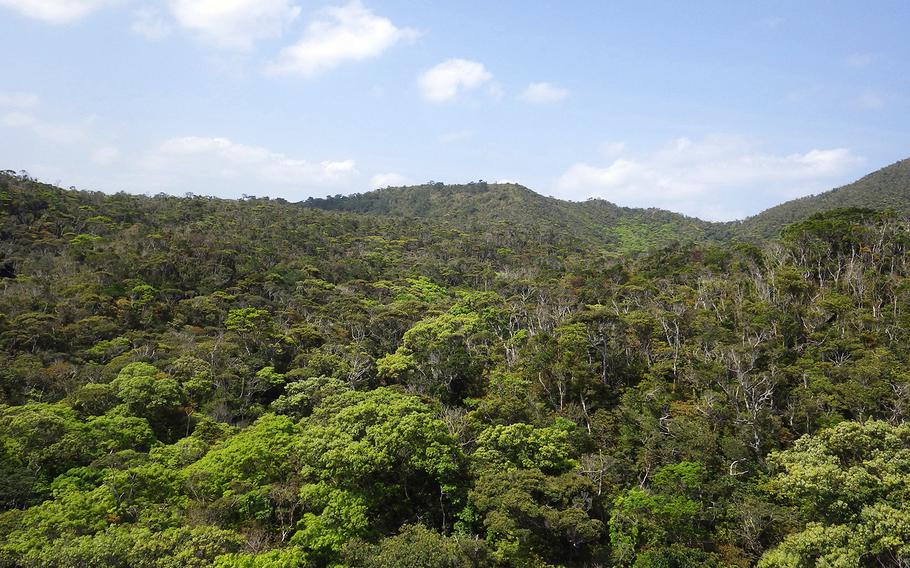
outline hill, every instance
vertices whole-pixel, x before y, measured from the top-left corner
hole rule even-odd
[[[721,226],[657,208],[641,209],[621,207],[607,201],[594,199],[583,202],[570,202],[540,195],[521,185],[476,182],[467,184],[451,185],[436,183],[404,187],[391,187],[366,193],[307,200],[304,204],[312,208],[427,221],[445,224],[469,231],[498,226],[526,232],[543,234],[555,232],[570,236],[587,245],[615,252],[638,252],[678,242],[693,242],[707,239],[717,234]]]
[[[910,215],[910,157],[869,174],[857,181],[821,194],[801,198],[778,205],[734,225],[736,234],[752,238],[772,238],[778,235],[781,229],[789,224],[806,218],[814,214],[841,208],[861,208],[881,210],[892,209],[901,215]]]
[[[518,186],[477,184],[394,189],[300,205],[277,199],[112,195],[63,189],[0,172],[0,567],[189,566],[200,568],[445,566],[451,568],[638,566],[815,566],[822,559],[863,558],[868,566],[908,565],[906,489],[910,484],[910,375],[910,227],[905,219],[864,210],[834,211],[790,226],[774,247],[695,242],[637,254],[616,252],[638,244],[713,235],[724,228],[657,210],[629,210],[601,201],[571,203],[545,198]]]
[[[905,159],[870,174],[851,184],[823,193],[786,202],[739,222],[714,223],[655,208],[646,209],[622,207],[604,200],[594,199],[583,202],[572,202],[543,196],[521,185],[479,182],[456,185],[433,183],[415,186],[386,188],[365,193],[308,200],[302,204],[310,208],[439,223],[470,231],[498,226],[533,234],[558,233],[577,242],[614,253],[630,253],[646,251],[676,243],[723,242],[733,238],[758,241],[776,238],[785,226],[819,213],[842,208],[891,209],[903,216],[910,215],[910,159]]]

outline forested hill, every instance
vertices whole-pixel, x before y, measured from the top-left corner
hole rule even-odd
[[[44,250],[75,255],[81,271],[90,269],[119,278],[131,277],[154,285],[167,285],[186,294],[233,286],[250,278],[260,277],[277,266],[292,272],[284,278],[300,277],[302,271],[331,273],[336,278],[374,280],[384,275],[419,272],[439,282],[475,285],[497,272],[517,271],[535,278],[542,272],[560,275],[585,258],[600,255],[608,248],[556,225],[527,219],[514,223],[479,223],[469,232],[456,223],[430,219],[406,219],[388,215],[367,215],[303,207],[281,199],[255,198],[233,200],[204,197],[149,196],[65,190],[24,177],[0,174],[0,200],[4,213],[0,263],[12,277]]]
[[[418,204],[413,215],[326,210],[270,199],[114,195],[64,190],[17,175],[0,175],[0,568],[241,568],[491,568],[908,566],[910,554],[910,220],[901,214],[853,208],[820,213],[787,226],[774,244],[673,240],[656,249],[625,255],[593,229],[569,230],[562,224],[649,217],[597,202],[563,206],[514,186],[476,187],[479,196],[434,186],[430,195],[453,214],[436,219]],[[454,215],[475,206],[476,222]]]
[[[814,214],[839,208],[865,208],[881,210],[891,209],[900,214],[910,215],[910,157],[869,174],[857,181],[821,194],[793,200],[771,208],[736,225],[735,233],[744,237],[765,239],[776,237],[784,226]]]
[[[594,247],[623,252],[638,252],[676,242],[702,241],[725,234],[724,227],[660,209],[639,209],[620,207],[603,200],[591,200],[584,202],[571,202],[543,196],[517,184],[500,184],[476,182],[462,185],[448,185],[437,183],[405,187],[392,187],[361,194],[307,200],[304,205],[319,209],[418,219],[439,223],[447,223],[468,231],[492,225],[510,226],[543,233],[556,231],[576,238]]]
[[[556,230],[596,247],[621,252],[638,252],[676,243],[702,241],[722,242],[738,238],[755,242],[776,238],[786,225],[807,218],[813,214],[839,208],[891,209],[899,214],[910,215],[910,158],[872,173],[853,183],[824,193],[795,200],[776,206],[741,222],[713,223],[655,208],[643,209],[621,207],[606,201],[594,199],[583,202],[571,202],[543,196],[517,184],[497,184],[482,182],[458,185],[436,183],[404,187],[391,187],[360,194],[307,199],[305,206],[325,210],[419,219],[440,223],[448,223],[468,231],[495,224],[543,232]]]

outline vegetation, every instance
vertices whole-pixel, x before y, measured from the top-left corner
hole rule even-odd
[[[904,216],[910,215],[910,200],[907,192],[910,187],[910,159],[905,159],[870,174],[853,183],[818,195],[801,198],[771,208],[757,215],[735,224],[735,232],[744,237],[768,239],[775,237],[786,225],[804,219],[810,215],[842,208],[870,208],[878,210],[893,210]]]
[[[464,185],[445,185],[441,183],[431,183],[419,186],[388,188],[367,193],[306,200],[305,206],[333,211],[343,211],[446,223],[468,232],[488,231],[491,226],[507,231],[520,231],[540,239],[569,239],[610,252],[639,252],[676,242],[690,242],[728,233],[726,227],[658,209],[636,209],[620,207],[603,200],[592,199],[582,203],[564,201],[539,195],[518,184],[494,184],[481,181]]]
[[[511,185],[407,188],[299,204],[269,199],[110,195],[57,189],[21,175],[4,174],[0,184],[0,566],[221,567],[568,567],[903,566],[910,564],[910,426],[910,219],[900,210],[838,209],[798,218],[772,240],[739,244],[719,227],[655,211],[621,210],[603,202],[564,205]]]

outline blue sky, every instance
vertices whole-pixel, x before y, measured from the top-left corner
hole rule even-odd
[[[830,189],[910,155],[910,4],[904,0],[859,2],[491,2],[239,0],[0,0],[0,168],[26,170],[43,180],[91,190],[277,196],[293,200],[431,180],[455,183],[474,180],[519,182],[543,194],[576,200],[599,196],[622,205],[661,207],[709,219],[738,219],[790,198]]]

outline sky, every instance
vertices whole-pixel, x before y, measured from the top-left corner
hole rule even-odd
[[[0,169],[23,170],[47,183],[112,192],[281,197],[292,201],[430,181],[457,183],[477,180],[520,183],[542,194],[577,201],[600,197],[624,206],[659,207],[710,220],[740,219],[783,201],[837,187],[910,155],[910,3],[905,0],[741,2],[572,1],[568,2],[380,0],[0,0]]]

